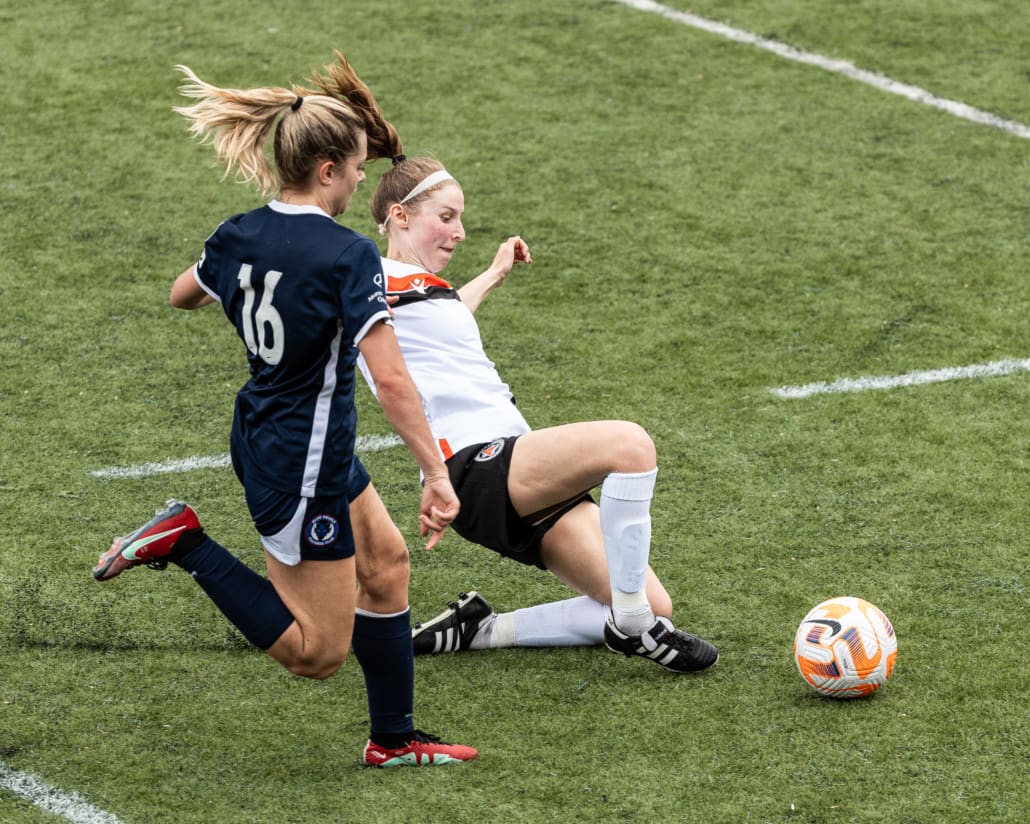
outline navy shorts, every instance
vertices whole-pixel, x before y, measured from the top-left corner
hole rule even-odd
[[[265,550],[282,562],[291,566],[306,560],[337,560],[351,557],[356,553],[349,515],[349,503],[364,491],[370,483],[370,477],[356,455],[344,495],[306,498],[244,481],[245,495],[250,513]]]
[[[581,502],[593,500],[589,494],[579,495],[535,516],[523,517],[516,512],[509,497],[507,483],[511,457],[518,435],[465,447],[447,461],[450,479],[461,504],[460,513],[451,526],[464,539],[476,543],[523,564],[547,569],[540,556],[541,541],[545,533],[568,511]]]

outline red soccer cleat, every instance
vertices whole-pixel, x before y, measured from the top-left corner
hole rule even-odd
[[[176,542],[184,532],[200,528],[200,524],[195,512],[191,507],[181,501],[169,500],[163,510],[159,510],[152,519],[128,536],[116,538],[109,549],[101,555],[93,570],[93,577],[99,581],[105,581],[115,577],[125,570],[141,564],[160,569],[165,567]]]
[[[471,747],[441,742],[439,738],[415,729],[410,741],[403,747],[393,749],[382,747],[370,740],[366,743],[361,760],[364,766],[384,767],[434,765],[465,762],[475,759],[478,755],[478,751]]]

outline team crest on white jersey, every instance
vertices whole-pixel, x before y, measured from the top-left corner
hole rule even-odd
[[[339,533],[339,523],[335,517],[325,514],[321,514],[313,517],[307,524],[305,528],[305,536],[307,541],[314,546],[325,546],[331,544],[336,538]]]
[[[491,460],[497,456],[502,452],[505,443],[504,439],[498,439],[483,447],[478,453],[474,460],[477,462],[483,462]]]

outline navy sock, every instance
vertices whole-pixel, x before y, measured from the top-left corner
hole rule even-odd
[[[404,746],[414,729],[413,716],[414,688],[414,662],[409,609],[398,615],[380,616],[356,613],[351,647],[364,673],[371,724],[370,738],[381,746],[393,748]]]
[[[189,572],[224,615],[237,627],[248,641],[263,650],[271,646],[295,620],[269,581],[249,568],[223,547],[200,530],[194,530],[183,535],[177,543],[173,562]]]

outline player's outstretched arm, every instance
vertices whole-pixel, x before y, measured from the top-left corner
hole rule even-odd
[[[458,290],[462,302],[471,312],[475,312],[484,299],[495,289],[502,285],[516,263],[522,262],[531,265],[532,259],[528,245],[520,236],[513,236],[501,244],[493,261],[487,269]]]

